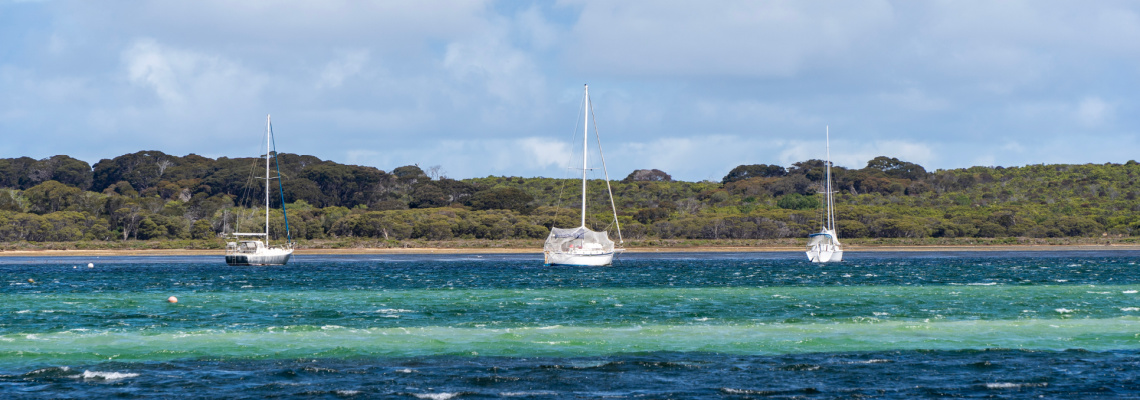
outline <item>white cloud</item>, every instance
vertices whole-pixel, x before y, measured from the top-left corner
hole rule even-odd
[[[121,54],[129,81],[134,84],[152,89],[154,93],[170,110],[181,113],[200,112],[205,108],[213,109],[224,108],[237,103],[247,104],[257,99],[268,78],[245,68],[237,63],[218,56],[164,46],[152,39],[144,38],[137,40]]]
[[[369,59],[369,54],[368,50],[361,49],[347,52],[340,57],[327,63],[322,71],[317,84],[317,89],[328,88],[336,88],[341,86],[346,79],[360,73]]]
[[[1086,97],[1080,101],[1076,108],[1076,116],[1079,122],[1086,126],[1093,127],[1101,125],[1110,117],[1113,112],[1113,106],[1098,97]]]
[[[581,1],[582,11],[570,37],[577,40],[569,46],[565,56],[586,71],[601,71],[626,76],[646,74],[684,76],[794,76],[806,67],[847,53],[879,35],[881,28],[893,19],[891,5],[885,1],[819,3],[791,1],[729,1],[712,4],[684,1]]]

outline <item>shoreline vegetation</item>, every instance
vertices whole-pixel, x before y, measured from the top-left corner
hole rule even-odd
[[[932,252],[955,251],[1099,251],[1140,250],[1140,241],[1133,238],[1106,237],[1102,238],[1009,238],[987,239],[970,238],[876,239],[853,239],[845,241],[845,249],[850,252]],[[359,240],[313,240],[298,243],[296,254],[303,255],[415,254],[541,254],[542,240],[448,240],[438,241],[416,240]],[[185,241],[125,241],[25,242],[0,243],[0,257],[39,256],[156,256],[223,255],[225,242],[218,240],[189,240]],[[804,240],[786,239],[760,240],[646,240],[626,243],[626,253],[680,252],[799,252],[804,250]]]
[[[140,151],[91,164],[69,157],[0,159],[0,251],[148,251],[221,252],[225,237],[235,232],[261,231],[268,217],[270,238],[279,243],[289,236],[303,252],[406,252],[421,251],[492,252],[538,252],[553,226],[580,226],[580,183],[574,179],[505,177],[449,179],[439,167],[402,166],[387,172],[371,167],[347,165],[303,155],[281,154],[281,196],[270,196],[268,208],[262,204],[264,187],[250,174],[264,164],[265,158],[207,158],[191,154],[180,158],[157,151]],[[930,171],[916,164],[880,155],[859,169],[831,166],[838,236],[849,250],[893,248],[1018,248],[1092,246],[1115,248],[1140,245],[1140,163],[977,167]],[[719,181],[679,182],[662,170],[636,170],[620,181],[588,180],[586,227],[624,237],[628,251],[699,251],[724,248],[747,251],[802,251],[808,234],[817,233],[825,214],[821,193],[828,162],[812,159],[785,166],[760,164],[737,166]],[[619,232],[605,196],[611,187],[618,212]]]

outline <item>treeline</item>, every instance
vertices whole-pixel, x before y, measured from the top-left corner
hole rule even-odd
[[[1021,167],[980,167],[933,171],[895,158],[877,157],[859,169],[832,167],[840,235],[847,238],[1064,237],[1127,236],[1140,234],[1140,164],[1036,165]],[[0,241],[152,240],[185,239],[214,240],[228,232],[260,230],[264,219],[264,158],[208,158],[192,154],[182,157],[146,150],[90,164],[64,155],[38,160],[28,158],[0,159]],[[496,177],[456,180],[437,175],[438,168],[400,167],[388,172],[371,167],[346,165],[306,155],[280,154],[280,167],[290,230],[295,240],[353,237],[393,240],[498,239],[543,238],[552,226],[578,226],[579,181],[547,178]],[[637,170],[612,185],[624,239],[766,239],[803,237],[820,229],[825,162],[809,159],[787,167],[763,164],[737,166],[719,182],[676,182],[663,170]],[[587,225],[613,231],[605,181],[589,181]],[[270,214],[272,235],[283,237],[285,222],[279,211]],[[283,198],[274,191],[270,207],[279,209]]]

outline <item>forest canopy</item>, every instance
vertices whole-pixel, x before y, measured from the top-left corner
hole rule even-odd
[[[918,164],[880,155],[859,169],[832,167],[839,234],[848,238],[912,238],[1087,237],[1140,235],[1140,164],[1133,161],[1124,164],[1034,165],[1019,167],[983,167],[930,171]],[[28,157],[0,159],[0,240],[41,242],[91,240],[114,241],[185,239],[213,240],[246,224],[257,226],[264,217],[264,158],[208,158],[192,154],[180,157],[151,150],[102,160],[94,165],[63,155],[37,160]],[[438,169],[404,165],[388,172],[372,167],[341,164],[306,155],[280,154],[283,195],[270,196],[272,235],[283,237],[282,197],[287,208],[292,236],[298,240],[353,237],[396,240],[545,238],[551,226],[577,226],[580,202],[579,181],[552,178],[490,177],[458,180],[438,176]],[[820,197],[826,162],[812,159],[788,165],[754,164],[736,166],[719,182],[678,182],[663,170],[637,169],[623,180],[611,182],[625,239],[747,239],[800,238],[819,229],[823,211]],[[589,181],[587,224],[596,229],[609,229],[612,219],[604,181]]]

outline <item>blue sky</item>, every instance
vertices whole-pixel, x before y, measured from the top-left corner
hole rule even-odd
[[[272,114],[279,150],[389,170],[405,164],[437,165],[453,179],[492,175],[564,177],[572,161],[583,83],[589,83],[611,177],[621,178],[636,168],[658,168],[684,180],[718,180],[738,164],[785,164],[823,156],[824,129],[830,125],[833,158],[838,165],[861,169],[874,156],[885,155],[939,169],[986,165],[1123,162],[1136,158],[1140,64],[1140,3],[1119,1],[605,1],[571,0],[551,2],[495,1],[18,1],[0,1],[0,157],[71,155],[90,162],[140,150],[160,150],[171,154],[240,157],[257,154],[266,113]]]

